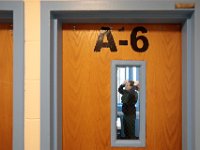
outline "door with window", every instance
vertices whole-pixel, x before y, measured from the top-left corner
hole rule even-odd
[[[177,24],[63,24],[62,31],[62,53],[63,57],[62,64],[62,97],[63,95],[62,104],[63,109],[62,118],[62,142],[63,150],[114,150],[112,149],[123,150],[129,149],[125,147],[115,148],[111,147],[111,108],[111,60],[139,60],[146,61],[146,147],[142,148],[128,148],[136,150],[182,150],[182,112],[181,108],[182,104],[182,87],[181,83],[182,79],[182,69],[181,29],[181,25]],[[149,45],[147,50],[143,52],[137,52],[131,45],[131,37],[132,29],[141,26],[147,29],[147,33],[138,32],[136,36],[144,35],[148,38]],[[108,29],[108,26],[116,48],[116,51],[112,51],[110,45],[104,46],[100,45],[100,51],[95,51],[95,47],[102,31],[101,29]],[[143,47],[143,41],[139,39],[136,43],[138,48]],[[103,36],[103,43],[109,43],[109,37]],[[125,44],[120,43],[119,40],[126,40]],[[122,83],[123,78],[118,81]]]
[[[12,25],[10,24],[0,24],[0,150],[12,150],[12,122],[13,114],[12,116],[13,100],[13,51],[13,46]]]

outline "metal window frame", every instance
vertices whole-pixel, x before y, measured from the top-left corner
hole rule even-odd
[[[146,145],[146,62],[144,61],[123,60],[122,60],[112,60],[111,65],[111,146],[116,147],[145,147]],[[116,90],[117,84],[117,79],[116,75],[117,71],[117,67],[123,67],[126,66],[136,66],[140,68],[139,71],[140,81],[139,79],[140,85],[140,117],[139,130],[140,128],[139,135],[139,139],[137,140],[121,140],[116,138],[117,132],[116,133],[116,128],[117,108],[116,104],[117,94],[117,88]]]
[[[0,23],[12,23],[13,25],[13,136],[13,140],[12,144],[13,150],[23,150],[24,148],[24,6],[22,1],[0,1]]]
[[[182,23],[182,111],[182,150],[198,150],[198,144],[197,139],[200,135],[195,133],[195,130],[198,130],[197,124],[200,124],[199,120],[196,116],[199,111],[197,111],[198,106],[195,105],[200,97],[197,92],[198,87],[200,86],[195,83],[200,72],[196,65],[200,62],[196,55],[199,54],[198,49],[200,46],[197,40],[200,36],[197,27],[200,23],[198,17],[200,13],[197,9],[200,3],[196,3],[196,9],[175,9],[175,2],[149,2],[126,1],[126,3],[119,1],[116,4],[111,1],[41,1],[41,87],[41,146],[42,150],[62,150],[62,87],[61,89],[62,81],[62,52],[61,54],[62,46],[62,38],[61,29],[62,23]]]

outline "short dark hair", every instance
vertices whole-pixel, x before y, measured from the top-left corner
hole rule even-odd
[[[134,81],[131,80],[127,81],[131,84],[129,85],[133,87],[134,85]]]

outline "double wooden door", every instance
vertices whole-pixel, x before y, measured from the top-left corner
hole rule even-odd
[[[130,149],[137,150],[182,150],[182,108],[182,87],[181,83],[182,79],[182,69],[181,29],[181,25],[177,24],[75,24],[63,24],[62,33],[63,45],[63,49],[62,53],[63,57],[63,83],[62,87],[63,91],[63,98],[62,102],[63,106],[63,121],[62,138],[63,150],[126,150]],[[142,148],[115,148],[111,147],[111,117],[111,60],[142,60],[146,61],[146,147]],[[98,53],[94,51],[98,37],[99,37],[101,27],[109,27],[116,46],[117,51],[113,52],[110,48],[102,47]],[[148,40],[149,44],[148,49],[144,52],[138,52],[134,50],[131,45],[131,35],[133,28],[141,26],[147,29],[147,33],[138,32],[136,36],[145,36]],[[139,48],[143,46],[143,42],[139,39],[136,44]],[[120,45],[119,40],[127,40],[127,45]],[[106,36],[103,39],[104,43],[108,43]]]

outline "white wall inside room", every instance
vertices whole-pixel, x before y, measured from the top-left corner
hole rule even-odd
[[[25,136],[24,147],[25,150],[40,150],[40,1],[38,0],[25,0],[24,2],[25,34],[25,46],[24,44],[25,50],[25,84],[25,94],[24,113],[25,111],[24,118],[25,127],[24,132]]]

